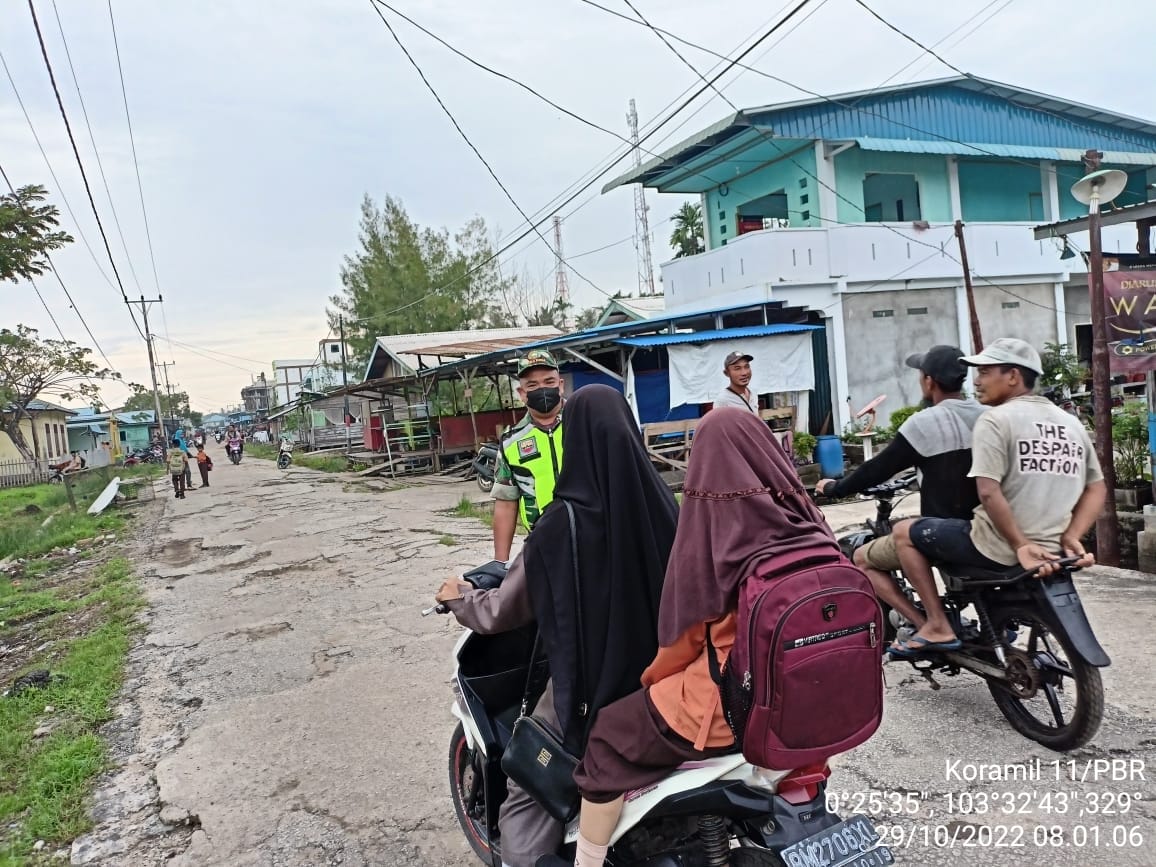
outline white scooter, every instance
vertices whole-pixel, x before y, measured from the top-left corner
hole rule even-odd
[[[612,838],[608,865],[660,867],[703,865],[710,867],[881,867],[895,863],[891,851],[883,846],[872,822],[861,814],[844,821],[827,806],[826,783],[831,771],[826,764],[787,771],[762,769],[749,764],[739,753],[684,764],[659,784],[626,794],[624,811]],[[452,715],[459,721],[450,739],[448,762],[450,788],[457,819],[473,851],[487,864],[500,865],[498,807],[506,794],[506,778],[500,767],[501,756],[519,712],[535,631],[532,627],[488,636],[466,631],[455,644]],[[501,564],[491,563],[462,577],[468,582],[485,590],[500,583]],[[572,855],[578,829],[576,819],[567,827],[563,855]],[[422,613],[445,612],[444,606],[434,606]]]
[[[282,439],[280,443],[277,461],[278,468],[285,470],[292,464],[292,453],[294,448],[294,444],[290,440]]]

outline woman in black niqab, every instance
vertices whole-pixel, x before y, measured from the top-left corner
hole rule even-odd
[[[658,648],[657,623],[663,580],[677,525],[677,504],[650,461],[634,418],[623,396],[606,385],[589,385],[578,390],[565,406],[563,428],[563,464],[552,499],[525,543],[524,558],[529,593],[549,661],[555,708],[567,745],[578,752],[583,747],[588,723],[600,708],[640,688],[640,674],[652,661]],[[572,506],[576,525],[578,573],[573,564],[570,524],[566,501]]]

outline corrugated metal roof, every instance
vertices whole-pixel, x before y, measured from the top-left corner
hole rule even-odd
[[[960,76],[855,93],[842,94],[748,109],[714,125],[653,160],[607,184],[604,190],[636,182],[661,190],[686,182],[688,170],[702,175],[700,183],[709,183],[706,167],[717,171],[773,137],[776,141],[880,139],[893,140],[921,140],[930,143],[988,142],[994,145],[1070,150],[1075,158],[1089,147],[1118,154],[1145,154],[1156,151],[1156,123],[973,76]],[[1117,164],[1148,164],[1138,160],[1114,159]]]
[[[412,349],[404,354],[416,356],[468,357],[502,349],[514,348],[524,345],[527,340],[526,336],[518,337],[494,338],[484,340],[466,341]]]
[[[1065,148],[983,143],[961,143],[946,141],[932,141],[913,139],[881,139],[867,137],[854,140],[862,150],[922,154],[950,155],[1048,160],[1062,162],[1079,162],[1085,151]],[[1104,151],[1104,164],[1129,165],[1156,165],[1156,152],[1140,153],[1113,151]]]
[[[727,339],[736,339],[821,330],[821,326],[800,324],[779,323],[709,331],[651,335],[618,339],[612,342],[622,345],[634,347],[650,347],[689,343],[701,343]]]

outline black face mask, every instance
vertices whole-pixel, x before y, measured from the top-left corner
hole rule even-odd
[[[561,389],[556,387],[544,387],[526,393],[526,404],[532,410],[540,414],[547,414],[553,411],[561,401]]]

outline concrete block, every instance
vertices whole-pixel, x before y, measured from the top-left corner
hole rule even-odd
[[[1139,570],[1147,573],[1156,574],[1156,531],[1148,529],[1140,532],[1137,537],[1137,561]]]

